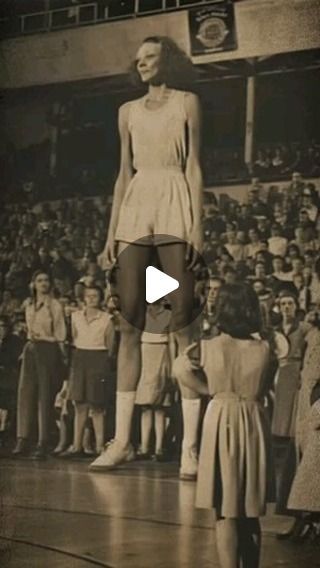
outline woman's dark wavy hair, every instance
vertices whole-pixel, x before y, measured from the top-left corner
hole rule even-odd
[[[144,39],[141,43],[155,43],[161,45],[160,71],[159,76],[159,83],[165,83],[167,87],[177,89],[193,91],[196,79],[196,73],[195,68],[191,60],[183,50],[168,36],[150,36]],[[143,87],[144,85],[137,70],[136,61],[133,61],[129,69],[132,81],[135,86]]]
[[[31,292],[31,296],[34,301],[36,299],[36,295],[35,282],[38,276],[40,275],[44,275],[48,277],[50,287],[49,290],[51,293],[53,285],[51,275],[45,270],[38,269],[33,273],[31,281],[29,287]]]
[[[245,283],[243,284],[224,284],[220,289],[218,293],[216,307],[216,317],[215,315],[216,324],[221,331],[233,337],[243,339],[248,338],[255,332],[261,333],[262,327],[262,321],[259,300],[257,295],[251,286]]]

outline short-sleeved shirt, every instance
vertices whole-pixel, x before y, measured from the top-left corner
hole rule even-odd
[[[92,350],[112,350],[114,335],[114,327],[112,317],[109,313],[99,310],[94,318],[89,319],[85,309],[73,312],[71,318],[72,336],[74,346],[79,349]]]
[[[66,327],[64,318],[63,309],[59,301],[49,296],[39,303],[35,301],[30,301],[26,306],[26,313],[25,311],[28,334],[28,339],[33,339],[35,336],[37,340],[48,340],[49,338],[58,342],[64,342],[66,339]]]

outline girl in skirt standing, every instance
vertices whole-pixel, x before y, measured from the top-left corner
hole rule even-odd
[[[96,450],[99,454],[104,448],[105,404],[108,388],[108,377],[110,370],[110,363],[114,342],[114,326],[111,315],[101,310],[100,306],[103,299],[103,291],[94,285],[85,289],[84,294],[84,309],[72,313],[72,336],[75,349],[72,356],[69,397],[74,403],[75,408],[74,439],[72,448],[61,456],[66,457],[76,457],[82,454],[83,435],[90,410],[96,441]]]
[[[174,362],[174,373],[185,385],[201,394],[209,394],[212,398],[207,408],[204,420],[200,453],[197,489],[197,507],[215,510],[217,546],[220,564],[223,568],[237,568],[242,563],[243,568],[257,568],[259,564],[261,535],[259,517],[266,513],[266,504],[270,495],[270,480],[274,478],[269,468],[271,463],[269,453],[270,437],[267,418],[263,404],[270,357],[269,343],[259,338],[261,328],[258,299],[254,291],[247,285],[235,284],[223,286],[219,292],[216,307],[216,319],[221,335],[201,342],[200,364],[190,357],[192,345]]]
[[[141,445],[138,454],[138,459],[148,459],[150,455],[150,438],[153,424],[155,432],[155,459],[159,461],[164,460],[163,444],[165,429],[165,407],[170,405],[169,387],[170,383],[170,361],[169,330],[171,314],[170,310],[166,309],[162,303],[158,302],[147,306],[146,327],[150,331],[154,327],[155,332],[149,331],[144,331],[141,340],[141,349],[142,369],[136,396],[136,404],[142,406],[141,419]]]

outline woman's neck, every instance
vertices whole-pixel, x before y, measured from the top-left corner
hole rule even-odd
[[[159,85],[149,84],[148,93],[148,98],[156,101],[160,101],[164,99],[168,93],[170,91],[169,90],[164,82],[163,84]]]
[[[36,295],[36,304],[40,304],[46,300],[48,298],[49,294],[42,294],[38,292]]]
[[[99,312],[99,308],[97,307],[86,307],[85,310],[86,310],[86,314],[90,317],[94,316]]]

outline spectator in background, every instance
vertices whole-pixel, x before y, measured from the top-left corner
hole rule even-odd
[[[289,282],[288,273],[284,271],[285,263],[284,258],[279,255],[275,255],[272,261],[272,266],[273,270],[271,276],[270,282],[274,282],[273,283],[275,287],[280,282]]]
[[[268,208],[267,204],[260,199],[259,194],[259,190],[257,187],[253,187],[249,189],[248,194],[248,198],[247,202],[253,216],[263,216],[268,217]]]
[[[263,240],[267,240],[270,236],[270,228],[268,219],[266,216],[262,215],[257,217],[257,230],[259,231],[260,237]]]
[[[304,266],[304,258],[301,256],[296,256],[290,260],[292,270],[291,271],[287,273],[287,279],[292,282],[295,276],[298,275],[302,275]]]
[[[312,304],[313,304],[319,308],[320,308],[320,257],[315,261],[314,271],[311,282],[310,286],[311,296],[311,300]]]
[[[313,239],[308,239],[311,235],[309,231],[302,224],[298,224],[294,232],[296,238],[289,244],[295,244],[299,249],[301,256],[308,250],[316,250],[317,246],[316,245],[316,241]]]
[[[298,302],[296,295],[288,291],[284,290],[279,294],[280,302],[280,310],[282,317],[282,322],[278,330],[281,333],[287,338],[290,348],[287,357],[282,363],[278,375],[275,393],[275,402],[272,426],[272,431],[273,435],[288,440],[294,436],[296,404],[298,390],[300,383],[300,373],[305,347],[305,335],[308,330],[304,325],[300,323],[297,317]]]
[[[239,231],[243,231],[246,235],[248,233],[250,229],[255,228],[256,228],[256,220],[252,217],[250,206],[247,204],[241,204],[240,209],[240,210],[237,215],[237,219],[236,220],[238,228]]]
[[[48,273],[52,272],[51,271],[52,260],[49,253],[49,250],[44,247],[45,246],[40,246],[39,250],[38,251],[38,255],[35,262],[35,270],[42,270]]]
[[[288,192],[291,198],[295,200],[301,198],[302,193],[305,186],[301,172],[295,171],[292,174],[292,180],[287,189]]]
[[[55,287],[61,295],[65,295],[70,291],[72,287],[72,283],[75,279],[76,275],[75,270],[71,262],[64,258],[58,248],[51,249],[52,264],[51,269],[51,273],[53,281]]]
[[[45,459],[48,449],[50,422],[53,410],[53,403],[59,384],[62,380],[62,356],[60,348],[66,338],[66,331],[63,310],[59,302],[52,297],[50,278],[48,274],[36,271],[32,279],[32,296],[26,306],[26,319],[28,334],[28,341],[24,349],[18,392],[17,425],[17,443],[12,455],[18,457],[26,455],[29,450],[28,443],[30,439],[34,408],[38,407],[38,445],[33,455],[34,459]]]
[[[249,258],[255,258],[256,254],[261,250],[261,246],[260,235],[257,229],[253,228],[249,230],[248,235],[249,242],[246,246],[246,257]]]
[[[310,183],[304,189],[302,193],[301,202],[301,208],[307,211],[308,217],[311,222],[314,223],[316,222],[318,215],[318,196],[314,184]]]
[[[10,319],[12,319],[15,313],[15,311],[19,308],[20,304],[19,299],[15,298],[11,290],[5,289],[3,292],[2,296],[2,300],[0,306],[0,316],[6,316]]]
[[[245,246],[237,241],[237,228],[235,223],[231,223],[228,229],[226,234],[227,242],[225,245],[226,249],[233,259],[233,260],[237,262],[245,259]]]
[[[298,215],[298,223],[304,230],[304,234],[306,241],[310,241],[314,239],[315,235],[315,231],[314,224],[310,221],[308,213],[309,212],[305,209],[303,208],[299,210]]]
[[[269,250],[272,255],[277,256],[285,257],[288,241],[286,238],[282,236],[282,230],[280,224],[274,223],[271,227],[271,235],[268,239],[268,244]]]
[[[17,335],[13,335],[9,318],[1,315],[0,320],[0,448],[6,443],[5,437],[9,434],[14,435],[18,378],[19,374],[19,358],[21,354],[23,344],[21,339]]]

